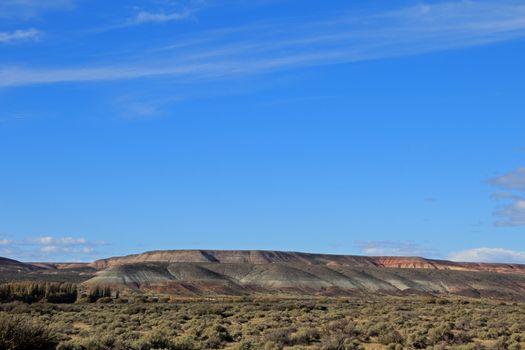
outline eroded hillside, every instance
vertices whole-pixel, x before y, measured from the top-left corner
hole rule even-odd
[[[301,253],[297,252],[258,251],[174,250],[170,251],[156,251],[99,260],[89,264],[47,263],[24,263],[9,259],[0,259],[0,280],[5,282],[14,281],[50,281],[84,283],[86,287],[105,285],[132,292],[164,293],[188,296],[269,294],[276,295],[316,295],[339,296],[380,294],[397,295],[426,294],[453,294],[477,297],[495,297],[509,299],[525,299],[525,265],[462,263],[413,257],[375,257]]]
[[[294,295],[355,295],[373,293],[397,295],[418,294],[454,294],[478,297],[499,297],[515,299],[522,299],[525,294],[525,265],[462,263],[413,257],[372,257],[269,251],[236,251],[182,250],[178,251],[156,251],[95,261],[90,265],[100,271],[94,277],[85,283],[89,285],[111,285],[130,289],[190,295],[244,295],[256,293]]]

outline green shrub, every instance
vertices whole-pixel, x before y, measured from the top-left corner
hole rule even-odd
[[[177,338],[173,341],[171,350],[195,350],[198,348],[197,347],[192,339],[188,337],[179,337],[181,338]]]
[[[428,344],[428,340],[425,334],[424,334],[420,332],[416,332],[416,333],[410,335],[407,343],[414,349],[426,349]]]
[[[329,337],[323,338],[321,348],[323,350],[363,350],[364,348],[358,341],[354,339],[350,339],[350,338],[340,333],[337,333]]]
[[[382,344],[386,345],[391,344],[404,344],[404,339],[402,335],[396,330],[390,329],[392,330],[382,330],[378,337],[378,341]]]
[[[235,350],[255,350],[259,348],[253,342],[249,341],[243,340],[235,347]]]
[[[0,349],[7,350],[50,350],[55,349],[58,342],[55,337],[51,335],[48,329],[44,326],[36,323],[26,318],[20,316],[2,315],[0,318]]]
[[[448,325],[440,325],[440,326],[430,329],[428,333],[428,337],[430,344],[436,345],[443,342],[444,343],[449,344],[453,343],[454,339],[454,335]]]
[[[306,328],[302,327],[304,328],[299,328],[296,333],[294,333],[291,337],[291,342],[296,345],[308,345],[320,339],[320,332],[316,329],[312,327]]]
[[[522,348],[519,342],[518,342],[512,341],[514,342],[509,342],[508,349],[509,350],[521,350]]]
[[[266,342],[270,342],[283,346],[291,345],[291,341],[290,336],[291,331],[288,329],[276,329],[269,332],[264,335],[264,339]]]

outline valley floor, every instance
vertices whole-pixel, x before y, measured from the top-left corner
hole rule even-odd
[[[0,305],[0,326],[9,318],[23,319],[34,325],[45,325],[58,340],[58,349],[133,349],[140,350],[163,349],[187,350],[194,349],[224,349],[237,350],[260,349],[319,349],[328,350],[375,349],[525,349],[525,304],[482,299],[417,297],[404,298],[375,297],[371,299],[347,298],[286,299],[260,297],[253,299],[173,299],[147,303],[136,301],[87,304],[11,303]]]

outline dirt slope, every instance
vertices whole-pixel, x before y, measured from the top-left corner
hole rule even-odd
[[[249,293],[311,295],[347,295],[373,293],[382,293],[395,295],[448,293],[479,297],[497,297],[515,299],[525,299],[525,265],[460,263],[412,257],[369,257],[266,251],[214,251],[186,250],[182,251],[157,251],[96,261],[91,265],[100,271],[87,284],[103,284],[134,289],[190,295],[241,295]]]
[[[7,273],[19,273],[33,271],[38,270],[41,268],[30,264],[23,263],[15,260],[0,257],[0,272]]]
[[[97,270],[87,264],[77,263],[25,263],[10,259],[0,257],[0,283],[25,281],[56,282],[66,282],[81,283],[91,278]]]

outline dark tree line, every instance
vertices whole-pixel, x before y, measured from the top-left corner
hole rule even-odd
[[[54,303],[74,303],[77,299],[78,293],[78,289],[76,285],[71,283],[36,282],[17,282],[15,283],[10,283],[0,284],[0,302],[5,302],[20,301],[28,303],[41,302],[39,301]]]
[[[107,286],[94,286],[88,291],[87,296],[88,300],[91,302],[95,302],[100,299],[103,298],[111,298],[112,294],[111,288]]]

